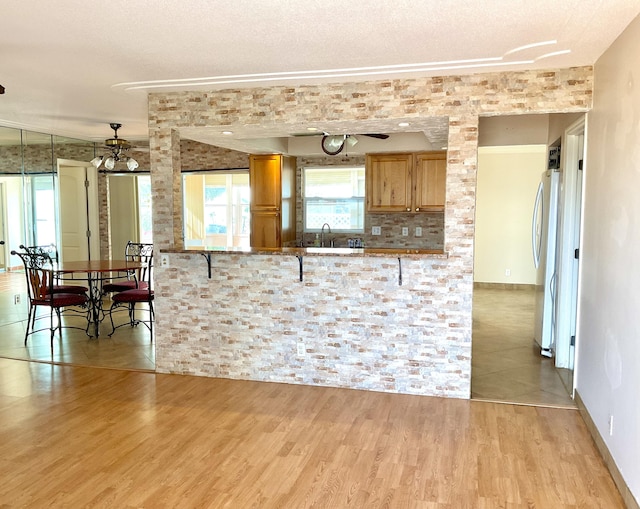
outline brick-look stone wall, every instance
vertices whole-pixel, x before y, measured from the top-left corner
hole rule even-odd
[[[337,386],[466,398],[470,396],[472,280],[478,126],[479,115],[575,112],[590,109],[592,96],[592,71],[590,67],[556,70],[512,72],[376,82],[204,92],[180,92],[149,95],[152,183],[154,198],[154,240],[158,250],[183,246],[175,225],[181,223],[181,205],[171,186],[180,167],[173,148],[179,147],[175,132],[182,127],[221,126],[233,130],[247,125],[304,124],[335,120],[347,122],[367,120],[368,130],[379,132],[393,120],[438,116],[449,117],[446,207],[444,219],[444,245],[448,258],[426,258],[404,264],[405,285],[396,287],[395,258],[373,259],[305,258],[305,284],[296,281],[297,260],[293,257],[212,255],[215,276],[207,280],[204,257],[197,255],[169,254],[171,268],[156,266],[156,363],[157,371]],[[304,361],[297,360],[293,344],[300,337],[311,351]]]
[[[21,174],[24,166],[24,173],[52,173],[56,168],[56,159],[64,159],[89,162],[94,156],[94,144],[90,142],[78,143],[55,143],[55,137],[48,136],[51,142],[28,145],[10,145],[0,146],[0,173],[11,174]]]
[[[181,167],[183,171],[195,170],[226,169],[249,168],[249,154],[224,148],[201,143],[190,140],[181,139],[180,142]]]
[[[398,285],[399,263],[396,258],[368,258],[304,257],[304,282],[299,281],[298,260],[293,256],[242,255],[219,255],[212,258],[212,279],[208,279],[205,260],[201,255],[171,255],[171,267],[162,273],[166,281],[155,295],[167,304],[162,316],[157,315],[158,327],[169,328],[156,345],[156,357],[173,371],[196,375],[345,387],[458,397],[468,397],[469,371],[460,369],[461,359],[469,359],[469,345],[452,334],[448,311],[451,294],[438,280],[446,261],[440,258],[402,260],[403,285]],[[305,348],[304,356],[296,353],[299,342]]]

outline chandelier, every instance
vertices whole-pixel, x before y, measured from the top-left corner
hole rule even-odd
[[[114,130],[114,137],[105,140],[105,149],[108,154],[98,156],[91,160],[91,164],[98,168],[103,164],[107,170],[113,170],[117,162],[121,161],[126,163],[128,169],[131,171],[135,170],[139,165],[135,159],[129,156],[127,152],[133,146],[127,141],[118,137],[117,131],[122,125],[118,123],[110,123],[110,127]]]

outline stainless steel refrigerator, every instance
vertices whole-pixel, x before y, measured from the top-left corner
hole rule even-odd
[[[560,171],[556,169],[549,169],[543,173],[538,189],[535,202],[532,225],[532,240],[534,264],[537,270],[534,336],[535,341],[541,350],[541,354],[548,357],[552,357],[555,344],[556,284],[556,257],[558,222],[558,209],[560,190]]]

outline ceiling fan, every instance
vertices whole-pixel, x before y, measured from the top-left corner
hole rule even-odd
[[[331,156],[339,154],[344,149],[345,145],[353,147],[358,141],[355,135],[346,134],[342,135],[331,135],[324,133],[321,142],[321,148],[326,154]],[[362,134],[362,136],[385,140],[390,135],[384,134],[369,133],[371,134]]]

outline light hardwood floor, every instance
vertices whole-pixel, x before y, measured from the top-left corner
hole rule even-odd
[[[326,388],[204,378],[69,366],[0,359],[0,507],[141,508],[399,508],[462,509],[528,508],[545,509],[580,508],[622,509],[623,503],[579,415],[572,410]]]
[[[554,367],[554,360],[540,355],[540,350],[534,347],[533,334],[535,299],[534,289],[509,290],[492,288],[475,288],[474,292],[473,307],[472,380],[472,398],[479,399],[514,403],[576,408],[574,401],[570,397],[571,382],[566,371],[560,372]]]

